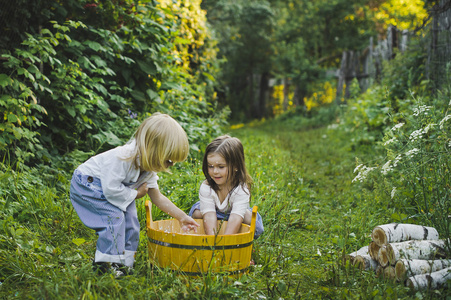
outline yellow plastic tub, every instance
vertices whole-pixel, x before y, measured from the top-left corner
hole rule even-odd
[[[231,235],[223,235],[228,221],[218,221],[218,227],[220,230],[218,235],[205,235],[203,225],[202,219],[196,219],[196,222],[200,225],[196,233],[192,232],[186,233],[182,231],[178,221],[174,219],[155,221],[152,220],[151,209],[151,203],[148,199],[145,204],[146,210],[146,221],[149,255],[152,262],[162,268],[168,268],[189,275],[196,276],[208,272],[227,272],[232,274],[245,272],[250,265],[254,236],[257,213],[257,207],[253,206],[251,226],[242,223],[239,233]]]

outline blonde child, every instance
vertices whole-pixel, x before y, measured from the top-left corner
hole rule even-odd
[[[252,215],[249,204],[250,200],[250,191],[252,180],[246,169],[245,163],[244,150],[242,144],[239,139],[225,135],[217,138],[207,146],[204,156],[202,169],[206,179],[200,186],[199,195],[200,201],[194,204],[190,211],[189,215],[198,219],[203,219],[205,232],[208,235],[213,235],[218,233],[217,220],[223,219],[228,220],[224,233],[225,235],[237,233],[242,223],[250,224]],[[258,213],[257,218],[255,237],[260,236],[264,230],[261,216]]]
[[[189,147],[186,133],[178,123],[168,115],[156,113],[142,122],[130,142],[92,157],[77,168],[74,172],[71,183],[70,198],[74,208],[83,223],[88,227],[95,230],[98,237],[93,265],[94,269],[100,273],[113,272],[117,276],[130,274],[134,263],[135,255],[138,247],[140,230],[135,201],[148,194],[152,202],[162,210],[178,220],[184,230],[196,229],[198,225],[194,220],[177,207],[166,197],[160,193],[157,182],[158,178],[157,172],[165,171],[176,162],[184,161],[188,155]]]

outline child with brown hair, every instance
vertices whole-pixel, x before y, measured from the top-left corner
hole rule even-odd
[[[226,135],[217,138],[207,146],[204,156],[202,169],[206,179],[201,185],[199,192],[199,197],[200,201],[194,204],[190,211],[189,215],[197,219],[203,219],[205,231],[206,235],[213,235],[218,233],[217,222],[218,219],[224,219],[228,221],[225,229],[224,234],[236,234],[241,227],[241,223],[250,224],[252,216],[250,208],[250,191],[252,184],[252,179],[246,169],[245,162],[244,151],[241,141],[237,138]],[[257,214],[255,237],[256,238],[262,234],[264,230],[261,215]]]

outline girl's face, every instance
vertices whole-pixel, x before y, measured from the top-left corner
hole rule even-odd
[[[224,157],[217,153],[212,153],[207,155],[208,171],[209,176],[211,177],[220,188],[228,186],[227,185],[229,169]]]

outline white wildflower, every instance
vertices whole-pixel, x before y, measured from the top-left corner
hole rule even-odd
[[[400,153],[394,160],[393,165],[393,167],[396,167],[399,161],[401,160],[402,156]]]
[[[430,123],[432,124],[428,124],[424,129],[424,133],[428,133],[429,130],[433,128],[433,126],[438,125],[436,124]]]
[[[328,129],[334,130],[338,128],[339,126],[339,124],[335,124],[337,123],[333,124],[330,124],[328,127]]]
[[[391,199],[393,199],[396,193],[396,187],[393,187],[392,191],[391,192]]]
[[[399,123],[395,125],[391,130],[394,131],[402,127],[405,123]]]
[[[353,173],[354,173],[360,169],[363,165],[364,164],[362,164],[358,165],[354,170]]]
[[[383,145],[385,146],[390,144],[398,140],[394,137],[392,138],[391,139],[386,141]]]
[[[388,161],[383,165],[381,169],[381,173],[384,175],[386,175],[393,170],[393,167],[391,165],[391,160]]]
[[[444,124],[447,120],[451,119],[451,115],[448,115],[446,116],[441,120],[439,124],[440,124],[440,129],[443,129],[444,125]]]
[[[419,129],[414,131],[410,134],[409,138],[412,142],[417,141],[415,140],[421,139],[424,133],[424,130],[423,129]]]
[[[360,165],[354,170],[359,170],[359,172],[357,176],[351,181],[353,182],[358,181],[363,182],[366,178],[369,172],[376,168],[372,167],[368,167]]]
[[[405,154],[407,157],[412,158],[418,153],[419,153],[419,149],[415,148],[414,149],[407,151]]]
[[[427,111],[429,111],[432,107],[433,106],[428,106],[425,105],[421,106],[417,107],[419,108],[414,108],[414,112],[413,114],[414,116],[418,116],[422,113],[425,113],[427,116]]]

